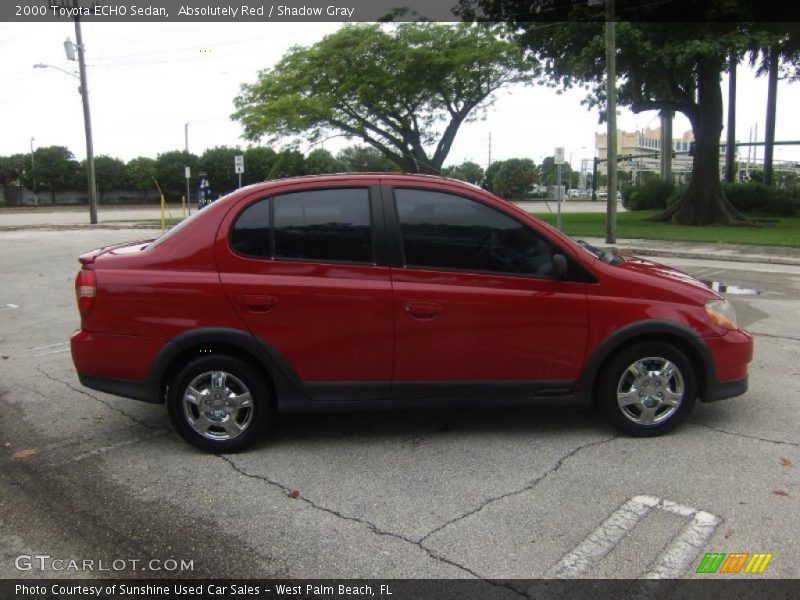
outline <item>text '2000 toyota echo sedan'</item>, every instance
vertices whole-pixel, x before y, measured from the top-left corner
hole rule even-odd
[[[72,355],[80,380],[86,387],[134,399],[166,403],[174,427],[191,444],[212,451],[232,451],[250,444],[274,413],[449,404],[599,406],[617,429],[632,435],[655,435],[671,430],[687,417],[697,398],[707,402],[739,395],[747,390],[747,367],[753,352],[752,336],[738,326],[732,306],[709,288],[684,273],[648,261],[607,253],[573,240],[511,204],[473,186],[439,177],[391,174],[349,174],[286,179],[245,187],[210,205],[155,240],[126,243],[85,253],[75,285],[82,326],[72,337]]]

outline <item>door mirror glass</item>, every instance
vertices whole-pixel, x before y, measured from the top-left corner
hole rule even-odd
[[[557,253],[552,255],[552,274],[555,279],[562,280],[566,279],[568,271],[568,261],[564,255]]]

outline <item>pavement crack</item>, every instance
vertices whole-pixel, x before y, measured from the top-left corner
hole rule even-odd
[[[778,339],[793,341],[800,341],[800,337],[787,336],[783,335],[772,334],[753,331],[748,330],[751,335],[760,337],[764,337]]]
[[[63,385],[73,391],[81,394],[103,405],[110,410],[122,415],[137,424],[147,429],[154,430],[161,430],[162,428],[148,423],[130,414],[111,403],[81,389],[74,386],[68,382],[59,379],[44,370],[40,366],[36,366],[36,370],[38,371],[48,379],[52,381]]]
[[[364,526],[376,535],[390,537],[415,546],[427,554],[430,558],[458,569],[473,577],[493,586],[502,587],[527,598],[525,594],[505,583],[483,578],[473,570],[450,559],[421,544],[421,540],[416,540],[404,535],[382,529],[377,525],[366,519],[346,514],[318,503],[309,498],[300,495],[293,499],[302,502],[315,509],[343,520]],[[238,474],[248,478],[260,481],[281,490],[288,495],[294,491],[292,488],[267,476],[250,473],[238,465],[228,456],[221,454],[216,455],[228,464]]]
[[[796,447],[800,447],[800,443],[788,441],[771,439],[748,434],[730,431],[709,425],[692,421],[688,421],[690,424],[709,429],[713,431],[727,435],[749,439],[779,445],[787,445]]]
[[[492,504],[523,493],[531,490],[548,477],[557,472],[566,461],[584,449],[598,445],[609,443],[617,439],[620,436],[616,434],[608,438],[595,441],[580,445],[572,449],[551,465],[549,469],[523,486],[508,492],[495,496],[486,499],[476,507],[458,516],[453,518],[433,529],[418,540],[420,544],[439,532],[448,527],[471,516],[480,512],[487,507]]]

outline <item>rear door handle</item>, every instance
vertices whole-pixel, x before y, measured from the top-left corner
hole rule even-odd
[[[238,298],[240,303],[252,312],[266,312],[272,309],[277,304],[278,300],[274,296],[266,295],[243,295]]]
[[[408,302],[403,305],[403,311],[418,319],[433,319],[441,313],[443,309],[442,305],[436,303],[424,302]]]

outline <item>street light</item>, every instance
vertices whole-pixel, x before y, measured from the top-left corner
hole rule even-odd
[[[38,63],[33,65],[33,68],[38,69],[43,69],[48,68],[57,70],[68,75],[77,79],[80,79],[79,75],[75,73],[59,67],[53,65]],[[80,88],[79,91],[80,94]]]
[[[90,224],[97,224],[97,198],[91,120],[88,93],[88,85],[80,20],[75,18],[76,45],[69,40],[63,42],[68,60],[75,60],[75,50],[77,50],[77,57],[79,64],[79,75],[59,67],[40,63],[33,65],[33,68],[51,68],[80,79],[80,86],[79,90],[82,100],[85,130],[87,165],[87,179],[89,198]]]

